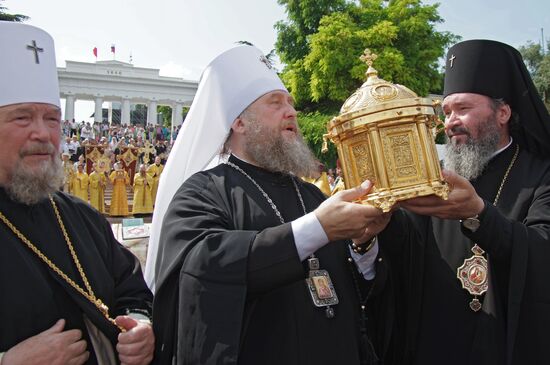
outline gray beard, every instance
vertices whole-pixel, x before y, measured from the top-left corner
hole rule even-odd
[[[480,176],[490,160],[493,154],[497,151],[500,138],[496,120],[493,116],[484,122],[480,123],[477,140],[468,135],[466,142],[462,144],[458,145],[448,141],[446,145],[446,155],[444,161],[445,168],[453,171],[465,178],[469,180],[473,180]]]
[[[293,173],[297,176],[314,176],[318,175],[318,167],[319,163],[305,142],[299,130],[295,139],[286,139],[280,134],[271,130],[267,127],[256,121],[250,120],[247,126],[247,136],[244,147],[246,154],[252,157],[260,167],[273,172]]]
[[[11,180],[5,189],[10,198],[15,201],[27,205],[33,205],[44,199],[50,194],[55,193],[63,183],[63,175],[62,160],[55,158],[43,164],[38,168],[34,169],[29,169],[20,162],[16,167],[12,175]]]

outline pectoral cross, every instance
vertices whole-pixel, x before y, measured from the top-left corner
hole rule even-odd
[[[32,50],[34,53],[35,59],[35,63],[37,64],[41,63],[39,61],[39,57],[38,52],[43,52],[44,50],[43,48],[39,48],[37,45],[35,40],[33,40],[32,43],[32,45],[27,45],[27,49]]]

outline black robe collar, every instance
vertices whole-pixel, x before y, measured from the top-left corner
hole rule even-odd
[[[476,179],[472,180],[471,182],[479,196],[491,203],[493,202],[504,177],[504,175],[510,164],[517,148],[517,143],[512,143],[510,146],[490,160],[480,176]]]

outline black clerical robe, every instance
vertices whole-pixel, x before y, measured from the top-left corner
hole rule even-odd
[[[335,318],[326,318],[325,308],[315,307],[306,288],[307,264],[300,261],[296,248],[290,222],[305,214],[289,175],[271,173],[231,157],[230,161],[240,166],[262,187],[279,209],[286,223],[282,224],[266,199],[255,185],[240,172],[225,164],[192,176],[179,189],[169,207],[163,223],[157,267],[157,288],[154,307],[154,326],[157,346],[156,359],[163,364],[171,364],[173,356],[178,364],[359,364],[361,355],[359,305],[357,291],[352,274],[361,285],[365,281],[349,259],[349,251],[346,242],[331,242],[316,252],[321,268],[329,272],[340,302],[334,306]],[[367,318],[371,340],[381,358],[389,342],[391,319],[380,315]],[[389,308],[384,288],[386,273],[385,261],[380,257],[368,307],[381,311]],[[324,200],[324,196],[315,186],[295,179],[308,212],[313,210]]]
[[[522,149],[504,185],[496,207],[492,204],[516,149],[514,144],[491,160],[481,176],[472,183],[478,194],[485,200],[487,208],[479,229],[474,233],[462,227],[459,221],[437,219],[401,211],[394,213],[390,224],[380,237],[381,245],[390,250],[399,309],[396,322],[401,331],[396,343],[399,348],[400,364],[539,364],[550,363],[550,280],[550,166],[550,162],[538,159]],[[472,297],[461,285],[457,278],[457,268],[472,255],[471,248],[474,241],[487,252],[489,263],[489,291],[482,297],[483,307],[477,314],[468,307]]]
[[[94,364],[96,360],[83,318],[83,314],[112,342],[114,351],[119,330],[112,324],[86,299],[55,273],[12,232],[5,224],[0,222],[0,294],[0,352],[5,352],[18,343],[51,327],[61,318],[66,320],[65,329],[80,329],[87,341],[90,352],[89,364]],[[152,295],[144,282],[139,262],[132,253],[117,242],[108,223],[98,212],[82,201],[64,193],[56,193],[54,198],[78,258],[95,295],[108,305],[111,318],[133,311],[146,314],[151,312]],[[0,188],[0,211],[38,248],[57,266],[84,289],[84,285],[73,261],[49,199],[29,207],[12,201]]]

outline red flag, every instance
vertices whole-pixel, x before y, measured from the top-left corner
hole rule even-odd
[[[97,47],[94,47],[93,49],[93,53],[96,58],[97,58]]]
[[[113,43],[111,46],[111,51],[114,55],[115,51],[115,46]]]

